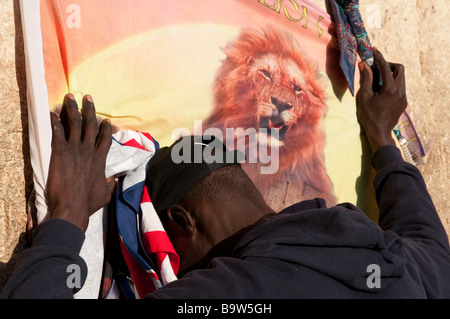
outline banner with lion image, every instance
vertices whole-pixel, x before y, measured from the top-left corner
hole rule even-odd
[[[66,93],[72,92],[80,103],[86,93],[93,97],[99,118],[110,118],[115,130],[133,130],[150,133],[162,146],[171,145],[180,134],[204,134],[212,131],[221,132],[221,138],[244,144],[247,158],[242,165],[272,208],[278,211],[301,200],[322,197],[331,205],[341,202],[355,203],[374,219],[376,208],[367,183],[370,163],[364,158],[355,108],[355,97],[350,93],[339,65],[339,54],[333,22],[329,14],[307,0],[219,0],[215,1],[193,0],[57,0],[21,1],[27,55],[27,65],[31,155],[34,173],[37,208],[45,206],[44,193],[51,138],[48,110],[58,110]],[[360,82],[356,73],[355,86]]]
[[[355,182],[360,173],[361,151],[354,99],[348,91],[338,63],[339,53],[335,43],[330,16],[315,6],[305,1],[254,0],[244,1],[71,1],[42,1],[41,6],[44,59],[49,108],[53,110],[61,105],[63,96],[70,91],[80,100],[84,94],[92,94],[99,115],[110,118],[118,130],[127,129],[149,132],[162,145],[170,145],[181,127],[194,133],[194,121],[202,120],[202,133],[209,127],[228,128],[255,128],[258,134],[261,129],[279,128],[279,139],[269,138],[270,147],[277,148],[279,160],[277,173],[263,175],[257,167],[265,164],[243,163],[244,167],[276,211],[303,199],[324,197],[329,205],[342,201],[356,202]]]

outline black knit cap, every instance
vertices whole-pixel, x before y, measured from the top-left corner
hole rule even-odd
[[[147,168],[146,185],[152,202],[158,215],[172,205],[179,203],[181,200],[200,180],[211,172],[219,168],[230,165],[237,165],[245,159],[244,154],[238,150],[234,151],[229,151],[221,141],[213,136],[201,136],[193,135],[180,138],[169,147],[164,147],[159,149],[150,160]]]

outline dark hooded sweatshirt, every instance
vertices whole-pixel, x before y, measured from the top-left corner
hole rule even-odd
[[[156,298],[351,298],[450,298],[450,251],[448,238],[430,197],[420,172],[414,166],[404,162],[398,149],[392,146],[384,146],[377,151],[372,161],[377,173],[374,183],[380,210],[379,225],[373,222],[355,206],[347,203],[327,208],[323,200],[317,199],[301,202],[285,209],[277,214],[269,215],[219,244],[209,253],[200,269],[189,271],[179,279],[159,289],[147,297]],[[80,263],[84,279],[87,271],[84,262],[78,255],[83,239],[82,231],[65,221],[50,220],[38,227],[32,248],[24,252],[14,274],[2,292],[2,297],[72,297],[73,291],[66,286],[67,275],[66,266],[72,263]],[[67,238],[67,232],[73,234]]]

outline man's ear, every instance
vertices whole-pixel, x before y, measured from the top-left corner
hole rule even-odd
[[[183,235],[193,236],[196,230],[196,225],[194,217],[186,208],[178,204],[176,204],[169,207],[167,211],[167,218],[171,221],[177,226],[178,230],[187,233]]]

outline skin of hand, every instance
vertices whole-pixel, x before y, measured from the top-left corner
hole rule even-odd
[[[407,106],[407,101],[405,83],[405,70],[404,65],[386,62],[382,54],[374,47],[375,59],[379,68],[383,83],[382,89],[377,93],[372,90],[373,75],[370,66],[364,62],[360,62],[359,67],[361,72],[360,83],[360,88],[356,96],[357,114],[358,120],[362,128],[366,135],[372,150],[374,152],[383,145],[396,145],[392,136],[392,131]]]
[[[112,142],[112,129],[109,120],[103,120],[99,126],[97,121],[94,103],[89,95],[84,96],[82,103],[82,110],[80,115],[76,101],[73,95],[69,93],[65,96],[59,119],[55,113],[51,112],[52,142],[52,149],[46,191],[46,199],[50,218],[59,218],[69,221],[84,231],[87,229],[90,215],[109,203],[115,184],[114,177],[106,179],[105,174],[106,158]]]

